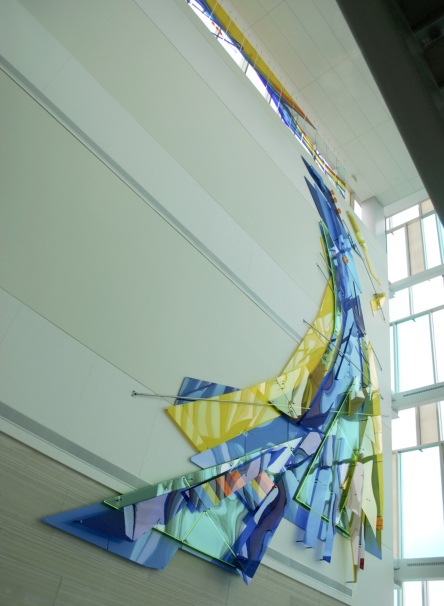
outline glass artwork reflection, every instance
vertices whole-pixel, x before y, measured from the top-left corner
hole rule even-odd
[[[335,536],[339,533],[350,539],[354,577],[363,566],[365,550],[380,558],[383,508],[382,479],[382,436],[379,393],[373,350],[366,337],[359,295],[361,290],[354,260],[355,253],[365,260],[341,218],[335,199],[313,167],[305,163],[311,179],[307,184],[321,218],[320,226],[321,242],[329,274],[318,314],[279,376],[242,390],[190,378],[184,380],[175,404],[166,411],[198,452],[192,459],[202,470],[91,506],[45,518],[46,522],[108,550],[148,567],[163,569],[179,547],[241,575],[247,584],[251,581],[282,518],[290,520],[297,529],[296,540],[314,548],[317,558],[330,562]]]

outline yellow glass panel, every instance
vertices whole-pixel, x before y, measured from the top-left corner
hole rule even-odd
[[[241,43],[244,54],[249,57],[254,64],[255,69],[257,69],[276,90],[280,92],[283,99],[287,102],[312,126],[314,126],[289,93],[268,66],[251,43],[245,37],[243,33],[229,15],[225,11],[218,0],[207,0],[208,5],[212,11],[212,14],[219,23],[224,31],[234,40]]]
[[[185,404],[168,407],[166,411],[176,423],[196,449],[201,452],[214,447],[243,433],[280,416],[280,414],[274,407],[251,404],[230,403],[214,399],[212,400],[199,400]]]
[[[333,282],[330,278],[326,288],[318,315],[290,359],[280,376],[248,388],[225,394],[206,400],[198,400],[185,404],[168,407],[166,410],[197,450],[202,451],[213,447],[280,416],[281,412],[293,417],[300,416],[307,406],[333,361],[333,355],[327,355],[327,349],[335,329],[335,294]]]
[[[352,212],[348,211],[347,215],[354,232],[357,240],[362,249],[364,256],[366,264],[370,273],[379,285],[381,283],[373,263],[369,255],[366,242],[363,236],[356,219]]]
[[[386,294],[384,293],[376,293],[372,300],[371,301],[371,307],[373,314],[374,316],[378,310],[382,308],[385,302],[386,298]]]

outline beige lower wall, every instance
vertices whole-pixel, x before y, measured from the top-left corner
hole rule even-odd
[[[0,605],[13,606],[29,604],[47,606],[89,606],[140,605],[171,606],[175,604],[191,606],[254,606],[258,604],[278,606],[339,606],[341,603],[262,565],[251,585],[247,588],[241,579],[189,554],[179,551],[165,570],[157,571],[141,567],[41,523],[40,517],[97,502],[112,494],[111,490],[68,468],[0,432],[0,575]]]

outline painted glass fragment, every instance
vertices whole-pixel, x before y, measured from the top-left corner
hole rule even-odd
[[[332,195],[313,167],[305,163],[311,179],[307,184],[321,218],[321,240],[329,274],[319,312],[280,375],[243,390],[189,378],[185,379],[175,404],[167,412],[198,452],[192,459],[202,470],[87,507],[45,518],[45,522],[142,565],[162,569],[180,547],[242,576],[246,583],[250,582],[282,518],[289,520],[297,527],[297,540],[313,548],[318,559],[330,562],[335,534],[340,533],[350,539],[354,577],[364,564],[364,550],[381,558],[381,535],[383,524],[382,463],[382,430],[379,392],[373,350],[366,337],[359,295],[361,289],[353,255],[357,247],[341,218]]]

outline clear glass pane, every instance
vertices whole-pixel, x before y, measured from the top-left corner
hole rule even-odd
[[[419,217],[419,207],[420,206],[416,205],[406,210],[396,214],[391,217],[392,229],[407,222],[414,219],[414,218]]]
[[[412,320],[399,323],[397,327],[398,339],[399,388],[400,391],[407,391],[422,386],[434,383],[433,360],[432,356],[430,327],[428,314]]]
[[[400,458],[401,488],[400,502],[402,511],[402,540],[403,550],[402,557],[408,558],[419,557],[436,557],[444,555],[444,537],[443,504],[440,457],[440,450],[438,446],[401,453]]]
[[[417,446],[417,431],[416,414],[417,408],[412,408],[404,410],[398,412],[399,418],[392,420],[392,450],[397,450]]]
[[[406,242],[405,228],[401,228],[393,232],[387,234],[388,273],[388,275],[390,282],[395,282],[408,276],[408,268]]]
[[[415,581],[413,582],[403,582],[403,606],[422,606],[422,581]]]
[[[403,289],[395,293],[394,297],[389,300],[389,311],[390,321],[393,322],[403,318],[411,315],[409,293],[409,289]]]
[[[441,310],[432,314],[434,336],[435,358],[437,377],[438,382],[444,381],[444,310]]]
[[[428,606],[442,606],[444,603],[444,580],[436,580],[432,581],[428,581],[428,595],[429,601]]]
[[[362,207],[356,199],[354,199],[354,204],[353,206],[355,214],[362,220]]]
[[[423,223],[424,239],[426,251],[426,267],[431,268],[441,264],[441,257],[439,245],[438,234],[436,221],[436,217],[434,214],[422,219]]]
[[[412,286],[413,309],[413,313],[418,313],[440,306],[444,304],[444,280],[442,276],[437,277],[432,279]]]

